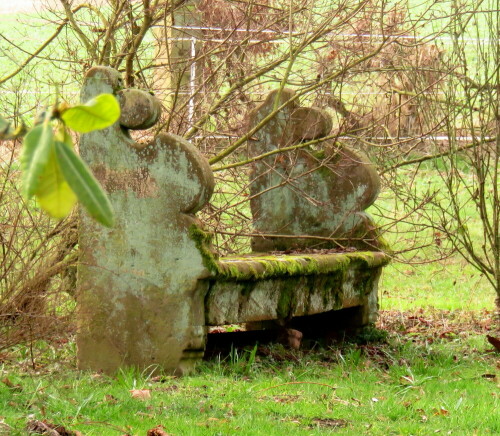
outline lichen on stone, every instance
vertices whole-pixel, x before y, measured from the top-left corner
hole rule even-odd
[[[366,268],[376,268],[385,265],[389,259],[384,253],[376,252],[354,252],[352,253],[314,254],[294,255],[257,255],[242,257],[228,257],[219,259],[211,270],[217,274],[217,278],[223,280],[250,280],[265,279],[275,277],[290,277],[303,275],[330,274],[337,271],[345,271],[352,263],[359,263]]]

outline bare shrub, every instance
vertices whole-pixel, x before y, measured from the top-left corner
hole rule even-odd
[[[75,217],[55,224],[41,212],[26,202],[19,192],[19,164],[16,157],[19,144],[3,142],[1,148],[3,154],[0,163],[0,209],[2,213],[0,220],[0,350],[13,345],[50,337],[68,329],[68,320],[73,310],[73,298],[66,292],[75,284],[62,281],[62,276],[76,260],[76,254],[72,251],[77,242]]]

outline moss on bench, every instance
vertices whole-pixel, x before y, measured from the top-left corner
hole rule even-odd
[[[364,252],[358,252],[323,254],[265,255],[254,255],[222,258],[217,261],[217,279],[238,280],[253,280],[289,276],[321,274],[329,274],[339,271],[344,271],[350,265],[356,263],[365,268],[375,268],[387,264],[389,260],[388,256],[380,252]]]
[[[389,261],[389,256],[382,252],[362,251],[343,253],[319,254],[286,254],[282,255],[260,254],[251,254],[243,256],[234,256],[217,259],[210,247],[211,241],[211,235],[195,225],[192,225],[189,230],[190,237],[195,243],[203,258],[203,263],[215,279],[222,280],[252,280],[315,274],[329,274],[339,271],[344,271],[355,262],[364,268],[376,268],[386,265]]]

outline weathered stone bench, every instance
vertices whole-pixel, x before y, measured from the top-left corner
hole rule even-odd
[[[173,134],[160,134],[152,142],[141,144],[131,139],[127,129],[144,129],[153,126],[159,116],[159,104],[150,94],[136,90],[123,90],[119,73],[109,68],[97,67],[88,71],[82,91],[83,102],[101,93],[115,93],[122,106],[122,119],[110,128],[82,135],[80,152],[108,194],[116,212],[116,226],[111,229],[100,226],[83,213],[80,217],[80,259],[78,271],[78,358],[80,368],[111,373],[122,367],[156,368],[171,372],[184,373],[203,357],[208,326],[279,320],[284,326],[305,316],[322,315],[327,324],[341,318],[341,309],[354,308],[348,324],[362,326],[374,321],[377,313],[377,284],[381,269],[388,257],[379,250],[320,254],[275,254],[257,253],[245,256],[218,259],[210,246],[210,234],[205,232],[195,215],[210,199],[214,186],[213,174],[207,162],[190,143]],[[254,249],[288,247],[301,248],[301,238],[289,237],[304,231],[302,227],[282,225],[272,230],[259,202],[252,203],[258,235],[254,241]],[[323,242],[326,248],[340,234],[359,242],[361,227],[368,233],[373,231],[360,223],[368,220],[361,210],[374,198],[370,198],[350,217],[351,227],[341,229],[345,221],[337,221],[335,230]],[[267,108],[265,104],[249,118],[255,123]],[[263,189],[258,183],[259,176],[254,172],[253,194]],[[280,188],[287,201],[302,201],[283,190],[280,183]],[[316,220],[322,221],[334,215],[314,214]],[[320,239],[328,224],[312,234]],[[253,171],[259,171],[258,165],[269,165],[269,161],[262,160]],[[307,138],[303,135],[292,139],[296,142]],[[378,239],[369,235],[375,246]],[[264,188],[267,193],[280,190]],[[283,246],[283,240],[294,242]],[[306,184],[312,180],[306,176]]]

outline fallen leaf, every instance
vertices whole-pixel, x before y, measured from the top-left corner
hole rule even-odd
[[[111,404],[116,404],[118,403],[118,399],[112,395],[108,394],[106,394],[105,397],[105,401]]]
[[[161,425],[159,425],[155,427],[154,428],[147,431],[147,436],[169,436],[169,434],[164,431],[164,427]]]
[[[151,378],[150,381],[153,383],[163,383],[167,381],[172,380],[178,378],[175,376],[171,376],[159,375]]]
[[[445,416],[449,415],[449,411],[442,407],[438,410],[434,410],[433,412],[434,416]]]
[[[26,430],[30,433],[40,434],[52,436],[81,436],[81,433],[68,430],[63,426],[51,423],[45,420],[42,421],[38,420],[32,420],[27,423]]]
[[[138,399],[143,401],[151,399],[151,391],[148,389],[132,389],[131,391],[130,389],[131,397],[137,399]]]
[[[280,403],[291,403],[297,401],[299,401],[300,398],[299,395],[292,395],[282,394],[284,395],[279,395],[272,397],[275,402]]]
[[[12,356],[8,353],[0,353],[0,362],[6,362],[12,360]]]
[[[13,434],[12,430],[13,430],[11,426],[9,425],[2,419],[1,421],[0,419],[0,435],[9,435]]]
[[[19,392],[23,390],[22,386],[19,384],[14,384],[9,378],[6,377],[0,381],[10,389],[14,391],[18,391]]]
[[[332,428],[343,428],[348,426],[349,422],[348,420],[342,419],[317,418],[313,418],[312,423],[319,427]]]

